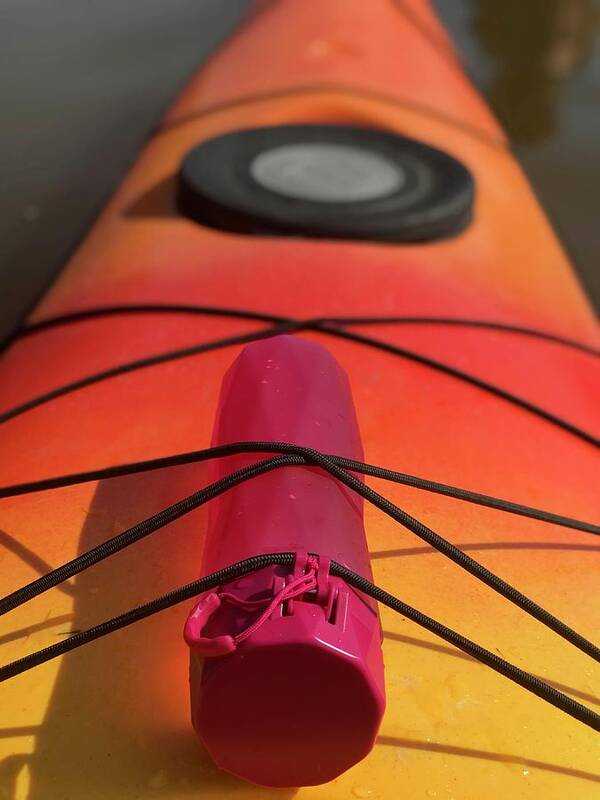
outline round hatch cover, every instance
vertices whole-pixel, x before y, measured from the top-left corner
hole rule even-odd
[[[383,130],[332,125],[293,125],[242,130],[208,140],[193,149],[184,160],[179,175],[178,206],[185,215],[202,224],[240,233],[405,242],[433,240],[457,234],[467,226],[471,219],[474,193],[473,180],[467,169],[454,158],[422,143]]]
[[[250,165],[250,174],[261,186],[288,197],[319,202],[340,202],[347,203],[370,200],[387,196],[400,189],[405,181],[405,174],[400,165],[380,154],[355,146],[330,143],[311,142],[285,145],[266,150],[255,157]]]

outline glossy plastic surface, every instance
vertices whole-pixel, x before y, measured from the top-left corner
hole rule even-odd
[[[327,577],[327,560],[334,559],[372,580],[363,524],[362,500],[330,476],[315,468],[297,467],[271,472],[233,489],[211,505],[202,561],[202,575],[258,553],[298,551],[318,553],[324,560],[318,571],[319,589],[279,605],[249,637],[236,646],[233,641],[256,622],[264,608],[248,608],[246,604],[276,596],[289,580],[303,576],[303,562],[294,569],[270,567],[222,586],[217,595],[236,599],[216,605],[214,592],[199,600],[186,625],[186,640],[191,646],[191,693],[193,723],[216,764],[236,774],[266,786],[302,786],[329,782],[365,756],[374,744],[385,705],[380,623],[376,608],[340,581]],[[343,371],[323,346],[287,335],[246,346],[224,378],[213,439],[215,445],[254,440],[290,442],[360,460],[363,456],[349,382]],[[214,479],[258,460],[261,456],[228,458],[215,469]]]

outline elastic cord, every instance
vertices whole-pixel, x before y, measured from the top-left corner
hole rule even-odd
[[[350,585],[426,629],[558,709],[596,731],[600,732],[600,715],[569,697],[553,687],[405,603],[338,562],[331,561],[330,574],[342,578]],[[8,664],[0,668],[0,682],[8,680],[88,643],[128,626],[168,608],[251,572],[272,565],[293,566],[296,553],[287,553],[263,554],[243,560],[177,589],[116,617]]]

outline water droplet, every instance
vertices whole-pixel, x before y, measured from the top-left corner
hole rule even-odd
[[[426,792],[427,797],[431,797],[433,798],[437,797],[437,793],[436,791],[432,789],[428,789]]]
[[[373,791],[370,787],[364,786],[355,786],[352,790],[353,796],[362,800],[368,798],[373,797]]]
[[[310,43],[306,49],[306,56],[310,59],[320,59],[324,57],[329,53],[331,48],[329,43],[325,40],[321,39],[315,39]]]
[[[522,771],[522,775],[524,776],[528,776],[530,773],[528,769],[523,769]]]
[[[160,790],[166,788],[168,785],[169,781],[167,772],[164,770],[160,770],[152,776],[148,782],[148,788],[152,790]]]
[[[297,499],[296,495],[295,495],[291,493],[289,495],[289,499],[293,500]]]

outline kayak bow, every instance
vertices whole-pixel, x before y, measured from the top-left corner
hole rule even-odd
[[[152,536],[139,524],[230,473],[261,462],[260,452],[231,454],[215,462],[196,459],[160,469],[115,471],[115,476],[45,491],[10,493],[0,501],[0,598],[127,530],[133,543],[90,567],[0,616],[1,664],[6,664],[240,559],[272,552],[286,556],[141,622],[27,671],[0,685],[0,797],[99,799],[283,796],[263,786],[296,787],[300,798],[545,797],[595,798],[599,782],[595,732],[476,662],[477,649],[454,649],[433,634],[444,626],[415,627],[411,605],[485,648],[488,655],[534,674],[596,712],[600,681],[593,643],[600,639],[598,525],[599,343],[598,325],[569,263],[489,110],[465,77],[451,43],[426,0],[283,0],[258,3],[247,22],[194,77],[165,117],[92,230],[31,316],[2,359],[1,487],[166,456],[239,441],[286,442],[355,461],[364,459],[424,480],[382,483],[376,470],[367,478],[394,506],[362,506],[361,484],[299,457],[228,488],[203,511],[172,514],[170,526]],[[407,603],[408,617],[381,610],[357,588],[373,571],[375,582]],[[423,522],[493,574],[484,586],[470,561],[412,538]],[[451,487],[515,502],[518,516],[502,514],[502,501],[473,505]],[[357,576],[354,583],[326,571],[333,561]],[[190,652],[192,732],[184,629]],[[496,576],[519,591],[494,592]]]

